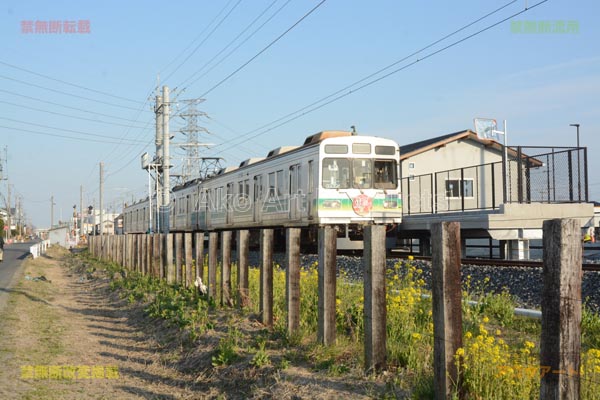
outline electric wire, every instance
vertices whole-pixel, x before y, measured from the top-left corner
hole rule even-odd
[[[141,104],[142,102],[124,97],[105,92],[80,85],[69,82],[36,72],[32,71],[28,69],[11,64],[0,60],[0,64],[19,70],[41,77],[57,82],[77,88],[100,94],[118,99],[135,103]]]
[[[460,39],[455,41],[448,45],[439,49],[429,53],[422,57],[391,71],[356,88],[348,90],[347,92],[340,94],[343,90],[336,92],[337,96],[333,97],[333,95],[327,96],[326,99],[332,99],[319,105],[309,108],[305,107],[300,110],[306,110],[298,114],[298,110],[290,115],[299,114],[286,119],[283,117],[278,120],[282,122],[268,129],[263,130],[252,136],[248,135],[262,128],[256,129],[248,133],[243,135],[246,139],[237,142],[233,144],[230,142],[226,144],[236,146],[247,141],[267,133],[326,106],[374,84],[431,57],[432,57],[493,28],[542,4],[550,0],[544,0],[535,4],[498,21]],[[226,143],[223,143],[213,147],[219,147]],[[361,79],[359,82],[363,83],[365,79]],[[269,126],[273,123],[270,123],[263,126]],[[322,101],[319,101],[312,104],[317,104]],[[385,68],[381,70],[386,70],[390,68]],[[397,62],[392,65],[397,65]]]
[[[234,5],[228,12],[216,25],[208,34],[188,55],[164,80],[166,81],[182,67],[197,51],[213,34],[223,23],[231,14],[235,10],[242,0],[238,0]]]
[[[245,33],[276,4],[278,0],[274,0],[249,24],[233,39],[222,49],[209,60],[200,68],[193,73],[181,83],[177,86],[182,87],[191,79],[201,72],[232,45]],[[230,52],[227,54],[216,63],[207,71],[199,77],[191,82],[188,87],[203,77],[219,65],[252,37],[286,6],[292,0],[289,0],[273,14],[261,25],[249,35]]]
[[[4,129],[17,131],[47,136],[57,137],[66,139],[83,141],[90,142],[102,143],[111,144],[117,143],[118,142],[104,140],[83,138],[64,135],[56,134],[45,132],[35,131],[26,129],[11,127],[0,125],[0,128],[4,128]],[[127,145],[132,146],[139,145],[135,143],[127,144],[123,143],[123,145]]]

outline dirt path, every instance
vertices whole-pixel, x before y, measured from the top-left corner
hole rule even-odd
[[[0,399],[229,399],[262,398],[289,399],[360,399],[380,397],[384,383],[366,379],[332,377],[311,370],[311,366],[291,365],[283,370],[275,367],[255,368],[250,365],[251,353],[246,352],[241,361],[228,367],[213,368],[211,360],[224,333],[220,328],[235,321],[250,338],[265,330],[259,323],[231,314],[192,344],[177,330],[145,316],[142,305],[133,305],[109,289],[110,279],[97,270],[92,280],[81,266],[81,262],[73,258],[66,250],[53,248],[47,257],[25,260],[23,273],[8,300],[8,305],[0,316]],[[273,360],[281,358],[280,354],[271,354]],[[48,280],[35,280],[42,275]]]
[[[157,354],[157,343],[132,326],[131,316],[114,301],[107,291],[107,281],[101,279],[88,282],[59,264],[63,256],[56,249],[49,254],[54,258],[43,258],[25,261],[25,274],[9,299],[8,307],[0,317],[2,340],[0,346],[0,360],[3,366],[0,373],[0,398],[88,399],[155,398],[198,398],[190,388],[189,377],[183,377],[175,370],[164,365]],[[49,281],[26,280],[24,276],[35,277],[44,275]]]

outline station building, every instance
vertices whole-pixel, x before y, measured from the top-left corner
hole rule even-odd
[[[407,244],[417,238],[421,254],[429,254],[429,234],[432,223],[443,221],[457,221],[461,223],[461,234],[465,253],[467,239],[487,239],[489,243],[489,256],[512,259],[529,259],[530,240],[542,239],[542,225],[544,220],[558,218],[578,218],[583,230],[594,226],[594,205],[588,199],[587,148],[566,147],[504,146],[493,139],[482,139],[472,130],[465,130],[401,146],[401,178],[403,202],[403,221],[399,228],[399,237]]]

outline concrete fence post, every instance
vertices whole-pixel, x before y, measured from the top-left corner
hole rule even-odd
[[[174,233],[175,243],[175,262],[176,282],[180,285],[182,282],[182,269],[184,252],[183,243],[183,237],[182,233]]]
[[[273,323],[273,249],[274,229],[261,229],[261,251],[260,290],[260,312],[262,316],[262,322],[265,326],[272,327]]]
[[[249,294],[248,265],[249,243],[249,230],[239,230],[237,236],[237,265],[238,271],[237,278],[238,306],[241,308],[249,306]]]
[[[386,325],[387,312],[386,305],[386,250],[385,246],[386,238],[386,230],[384,225],[370,225],[365,227],[364,236],[363,268],[364,272],[364,317],[365,341],[364,345],[365,357],[365,367],[366,371],[379,370],[385,367],[387,354],[386,343],[387,336]]]
[[[434,333],[434,387],[436,399],[450,399],[456,382],[458,382],[458,371],[454,356],[458,348],[462,347],[462,312],[461,269],[460,222],[441,222],[433,224],[431,231],[432,253],[432,293]]]
[[[222,267],[221,268],[221,305],[232,305],[231,290],[231,247],[232,231],[223,231],[221,234]]]
[[[287,259],[286,276],[286,292],[287,314],[287,322],[288,334],[291,335],[298,331],[300,324],[300,252],[301,228],[288,228],[286,232]]]
[[[199,277],[204,280],[204,233],[199,232],[195,234],[195,277]]]
[[[186,232],[184,235],[185,262],[185,287],[191,287],[193,284],[193,236],[191,232]]]
[[[171,284],[175,282],[175,274],[173,262],[173,234],[169,233],[164,234],[164,244],[163,249],[164,265],[167,283]]]
[[[576,219],[554,219],[543,222],[543,277],[542,300],[542,327],[540,351],[540,362],[541,376],[540,399],[580,399],[580,377],[581,327],[582,309],[581,292],[582,270],[582,252],[581,231],[579,223]]]
[[[336,336],[336,270],[337,236],[336,230],[331,226],[319,227],[318,240],[319,253],[318,278],[318,331],[317,333],[318,341],[327,346],[335,344]]]
[[[218,232],[210,232],[209,235],[208,275],[206,284],[208,288],[208,297],[212,299],[216,299],[216,288],[217,266],[218,239]]]

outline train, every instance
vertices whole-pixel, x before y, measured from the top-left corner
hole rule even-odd
[[[169,211],[169,232],[202,232],[226,230],[301,227],[305,244],[316,242],[316,233],[319,226],[332,225],[338,229],[338,249],[362,249],[362,230],[366,224],[385,224],[393,228],[402,221],[402,203],[400,179],[400,147],[395,141],[379,137],[358,135],[344,131],[323,131],[307,137],[302,146],[285,146],[272,150],[263,158],[250,158],[235,166],[226,167],[204,180],[193,180],[172,189]],[[123,208],[123,233],[143,233],[155,230],[151,223],[151,218],[150,199],[146,198]]]

